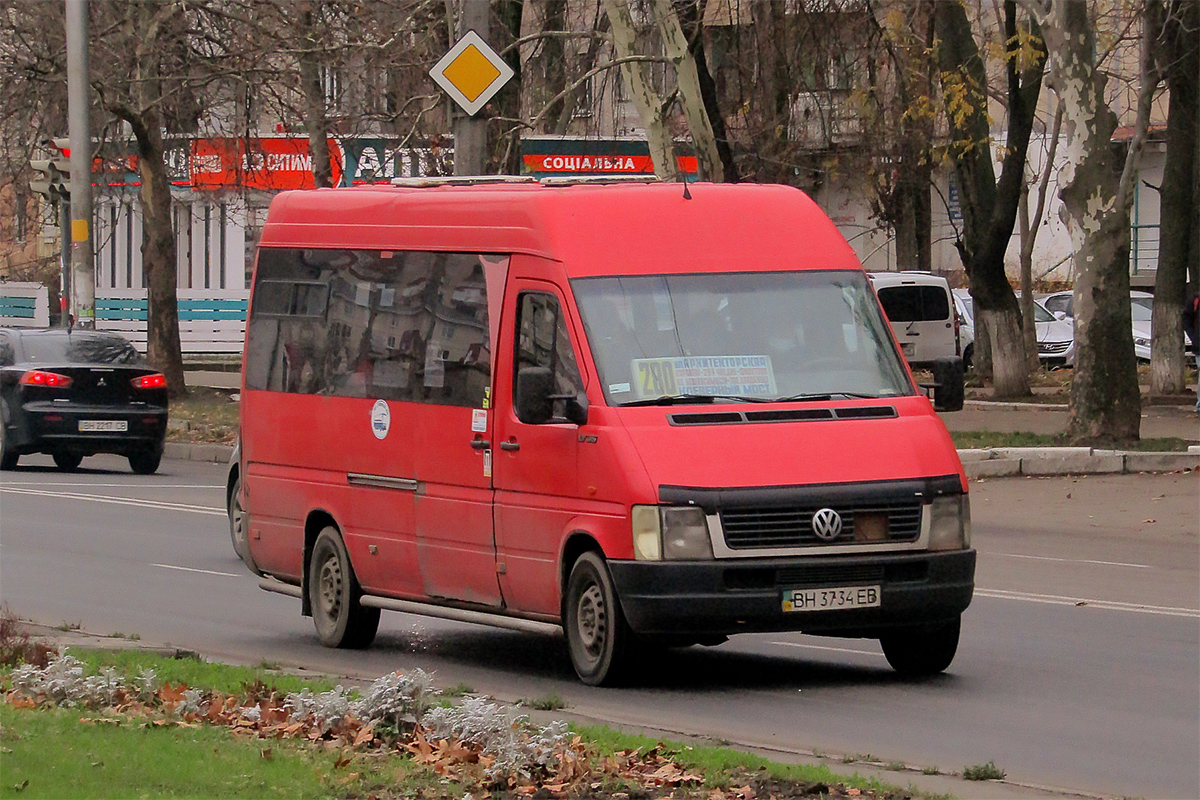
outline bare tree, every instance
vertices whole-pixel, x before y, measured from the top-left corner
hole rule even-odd
[[[1194,236],[1200,199],[1196,187],[1200,170],[1200,160],[1197,156],[1200,97],[1200,4],[1191,0],[1174,0],[1162,6],[1161,0],[1155,0],[1154,5],[1161,8],[1149,18],[1162,20],[1158,30],[1151,32],[1153,47],[1170,93],[1166,137],[1166,158],[1161,189],[1160,247],[1152,314],[1150,393],[1151,397],[1181,393],[1185,389],[1183,350],[1182,310],[1189,295],[1187,289],[1189,264],[1194,274],[1200,267],[1200,253]]]
[[[1040,368],[1034,306],[1032,268],[1033,252],[1038,232],[1041,226],[1046,204],[1049,181],[1054,168],[1062,121],[1062,110],[1060,104],[1055,113],[1045,163],[1038,178],[1038,192],[1032,219],[1029,215],[1027,183],[1023,188],[1018,214],[1020,251],[1020,273],[1021,295],[1019,299],[1027,361],[1030,371]]]
[[[645,54],[639,53],[637,30],[632,17],[627,0],[603,0],[611,27],[613,44],[622,64],[621,69],[632,100],[637,108],[645,130],[656,175],[663,180],[676,180],[680,177],[665,117],[664,103],[642,72],[637,57]]]
[[[1069,398],[1068,438],[1077,443],[1129,444],[1139,438],[1141,402],[1138,387],[1131,329],[1129,258],[1133,171],[1145,134],[1149,112],[1150,81],[1144,81],[1139,99],[1138,123],[1123,170],[1110,144],[1118,120],[1104,98],[1105,75],[1097,68],[1094,29],[1085,0],[1025,0],[1025,5],[1040,23],[1047,47],[1053,87],[1062,103],[1066,136],[1064,151],[1065,164],[1060,177],[1062,212],[1073,248],[1076,363]]]
[[[1013,232],[1019,200],[1024,186],[1025,159],[1046,56],[1034,31],[1018,31],[1015,0],[1004,3],[1005,70],[1007,79],[1008,130],[1006,152],[999,181],[994,178],[987,111],[986,71],[964,7],[960,2],[938,3],[935,13],[941,42],[938,52],[942,72],[943,94],[951,131],[952,157],[962,190],[964,229],[956,244],[971,283],[971,291],[983,329],[989,338],[994,392],[997,398],[1028,396],[1030,392],[1020,311],[1006,275],[1004,257]],[[977,347],[976,354],[988,352]]]

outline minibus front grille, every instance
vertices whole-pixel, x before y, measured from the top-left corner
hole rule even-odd
[[[814,514],[823,507],[785,507],[773,506],[725,508],[719,512],[726,545],[731,549],[769,548],[847,544],[912,542],[920,536],[923,504],[918,500],[846,507],[832,506],[842,519],[841,533],[832,541],[822,539],[815,534],[812,523]],[[880,526],[880,517],[886,517],[886,525]],[[866,517],[871,517],[871,525],[866,524]],[[863,524],[855,526],[860,518]]]

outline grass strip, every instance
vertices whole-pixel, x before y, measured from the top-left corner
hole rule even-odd
[[[1065,435],[1053,434],[1040,434],[1028,432],[964,431],[951,431],[951,435],[957,449],[965,449],[1015,447],[1060,447],[1071,446]],[[1142,439],[1124,449],[1145,452],[1186,452],[1190,442],[1184,439],[1170,437]]]
[[[457,780],[470,774],[452,759],[424,758],[391,746],[346,747],[322,737],[267,738],[242,729],[204,724],[203,718],[164,708],[152,714],[131,705],[75,708],[37,706],[13,693],[0,707],[0,798],[19,797],[73,798],[178,797],[235,798],[309,797],[456,800],[486,787]],[[911,787],[906,791],[871,778],[838,776],[823,766],[778,764],[728,748],[698,747],[625,734],[602,727],[585,727],[576,731],[585,744],[573,751],[595,767],[620,763],[623,768],[581,772],[571,783],[552,787],[513,786],[490,796],[593,797],[719,798],[793,796],[806,792],[828,797],[929,797]],[[161,682],[233,693],[248,698],[282,698],[287,692],[329,690],[330,681],[279,673],[272,670],[208,663],[194,657],[175,657],[152,651],[71,648],[71,654],[85,664],[85,675],[108,667],[128,679],[152,670]],[[651,773],[676,777],[647,794],[643,779]],[[0,670],[0,686],[12,687],[11,667]],[[453,754],[461,745],[443,743],[431,749]]]

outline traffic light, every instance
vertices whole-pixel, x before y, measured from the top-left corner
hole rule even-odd
[[[34,191],[53,201],[70,199],[70,168],[69,159],[70,153],[69,138],[64,137],[44,140],[42,144],[52,149],[52,157],[48,159],[34,159],[29,162],[35,174],[29,185]]]

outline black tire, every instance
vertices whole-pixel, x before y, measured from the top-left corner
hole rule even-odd
[[[158,469],[163,455],[163,450],[161,446],[153,449],[138,451],[128,455],[131,470],[135,473],[141,475],[147,475],[155,473]]]
[[[626,621],[603,558],[597,553],[590,551],[582,554],[572,567],[566,590],[563,620],[571,661],[578,676],[583,683],[595,686],[616,684],[624,677],[633,643],[633,635]]]
[[[966,347],[963,353],[963,367],[964,373],[972,369],[974,350],[973,343]]]
[[[232,545],[235,552],[243,562],[253,571],[257,573],[257,569],[250,554],[244,509],[241,502],[241,481],[239,476],[235,481],[230,493],[227,504],[227,511]]]
[[[66,451],[56,451],[51,455],[56,466],[60,471],[67,472],[72,472],[78,468],[83,458],[82,454],[76,452]]]
[[[318,637],[323,645],[336,648],[359,649],[369,647],[376,635],[380,617],[380,609],[362,606],[359,601],[361,593],[343,542],[336,528],[327,526],[319,535],[314,545],[309,567],[308,591],[312,614]]]
[[[953,621],[935,626],[903,629],[882,637],[880,641],[885,657],[896,672],[906,677],[924,677],[941,673],[950,665],[956,653],[960,632],[960,618],[956,617]]]
[[[9,449],[8,437],[5,428],[5,424],[1,416],[0,419],[0,470],[12,470],[17,464],[20,454],[13,449]]]

